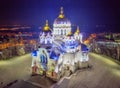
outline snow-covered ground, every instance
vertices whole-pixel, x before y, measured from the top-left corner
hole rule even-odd
[[[24,80],[22,79],[26,80],[30,77],[31,71],[31,66],[32,60],[30,54],[28,54],[21,56],[12,58],[12,59],[4,61],[0,61],[0,88],[1,88],[7,84],[13,81],[18,80],[22,80],[20,79]]]
[[[92,69],[79,71],[73,75],[69,78],[62,79],[62,81],[61,82],[57,82],[59,83],[53,87],[55,88],[120,88],[120,65],[118,63],[120,63],[120,62],[116,63],[115,61],[110,58],[109,58],[105,56],[99,55],[92,53],[90,53],[90,64],[92,65]],[[0,83],[3,82],[3,84],[0,84],[0,88],[2,88],[2,85],[5,85],[5,83],[8,83],[17,79],[25,79],[25,80],[29,79],[31,72],[31,60],[32,62],[30,55],[28,54],[29,55],[20,56],[22,57],[17,57],[7,61],[0,61]],[[18,84],[22,86],[20,87],[16,85],[17,87],[14,88],[23,88],[28,85],[25,84],[27,83],[22,83],[24,84]],[[34,88],[36,87],[32,84],[30,88]]]
[[[79,71],[73,75],[72,74],[71,78],[67,79],[68,78],[61,79],[64,81],[60,81],[62,82],[54,86],[54,88],[120,88],[120,65],[117,63],[120,63],[120,62],[116,63],[115,61],[110,58],[105,56],[101,56],[93,53],[90,53],[90,64],[92,65],[92,69],[87,70],[83,70]]]

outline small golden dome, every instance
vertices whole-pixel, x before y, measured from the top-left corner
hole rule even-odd
[[[49,31],[50,29],[49,25],[48,24],[48,20],[46,20],[46,23],[43,30],[45,31]]]
[[[71,36],[72,35],[72,31],[68,32],[67,36]]]
[[[75,34],[78,35],[80,33],[79,26],[77,26],[77,28]]]
[[[60,11],[59,18],[64,18],[64,14],[63,7],[61,7]]]

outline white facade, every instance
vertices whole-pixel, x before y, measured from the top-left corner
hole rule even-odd
[[[82,43],[82,34],[81,34],[78,26],[77,29],[75,33],[73,34],[75,35],[70,35],[72,34],[71,23],[64,15],[63,10],[63,9],[62,7],[59,15],[58,18],[54,20],[53,26],[53,30],[51,30],[50,26],[49,28],[48,20],[46,20],[46,25],[44,27],[44,32],[41,33],[39,37],[40,39],[40,44],[52,44],[55,39],[61,39],[65,42],[69,41],[70,42],[78,41]]]

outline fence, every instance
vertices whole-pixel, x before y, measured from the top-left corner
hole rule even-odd
[[[34,48],[34,44],[21,44],[23,45],[19,44],[15,46],[13,46],[7,47],[3,49],[0,50],[0,60],[3,60],[8,59],[12,57],[17,56],[24,55],[24,54],[32,52]]]
[[[101,41],[103,42],[98,41],[97,42],[93,42],[91,45],[90,50],[91,48],[91,51],[96,53],[105,55],[113,58],[118,60],[119,62],[120,60],[120,43],[112,42],[105,42]]]

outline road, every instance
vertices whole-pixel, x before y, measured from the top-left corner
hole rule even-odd
[[[0,61],[0,88],[13,81],[18,80],[25,80],[29,79],[29,78],[31,74],[31,62],[32,60],[30,54],[28,54],[21,56],[12,58],[12,59],[5,61]]]
[[[77,72],[73,75],[71,77],[65,78],[61,81],[57,83],[57,84],[52,87],[57,88],[120,88],[120,65],[118,63],[120,63],[120,62],[116,63],[115,61],[110,58],[92,53],[90,53],[90,62],[88,62],[92,65],[92,69],[79,71]],[[30,73],[31,75],[31,58],[30,54],[29,54],[22,56],[11,59],[7,61],[0,61],[0,88],[1,88],[8,83],[13,81],[16,80],[27,80],[31,78]],[[21,83],[18,85],[24,85],[27,83]],[[36,88],[32,84],[30,88]],[[24,88],[24,86],[22,87]]]

